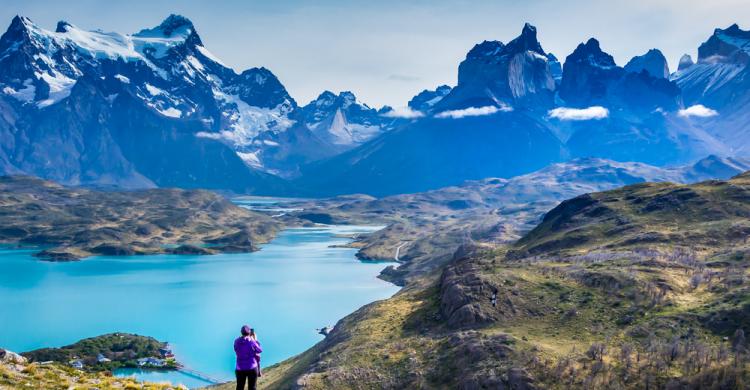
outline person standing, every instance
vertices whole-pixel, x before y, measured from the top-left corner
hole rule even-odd
[[[260,344],[256,339],[254,330],[247,325],[241,327],[241,336],[234,341],[234,348],[236,355],[236,362],[235,371],[237,383],[236,390],[244,390],[246,382],[248,385],[248,390],[256,390],[258,375],[258,363],[260,354],[262,351]]]
[[[260,360],[261,358],[260,353],[256,353],[255,358],[255,359],[257,363],[257,375],[259,379],[262,375],[262,373],[260,364]],[[254,329],[250,329],[250,334],[249,336],[251,340],[255,340],[257,342],[258,338],[256,333]]]

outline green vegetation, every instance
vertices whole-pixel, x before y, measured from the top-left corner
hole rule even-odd
[[[578,197],[560,205],[548,213],[541,224],[513,245],[500,245],[473,231],[474,242],[461,248],[444,266],[414,278],[393,298],[368,305],[339,322],[330,336],[307,352],[265,370],[260,386],[270,389],[302,388],[315,389],[481,388],[700,389],[742,389],[750,385],[750,353],[746,335],[750,328],[750,246],[746,240],[750,232],[750,175],[746,174],[728,181],[712,181],[686,186],[670,184],[644,184]]]
[[[97,390],[121,389],[130,390],[164,390],[177,388],[169,384],[140,383],[131,378],[117,378],[106,372],[88,372],[77,370],[71,367],[58,363],[44,364],[23,362],[19,364],[0,361],[0,389],[17,389],[74,390]]]
[[[23,353],[22,356],[33,362],[46,362],[50,361],[68,365],[71,361],[78,360],[82,361],[85,371],[111,371],[118,368],[127,367],[138,368],[138,358],[161,357],[160,349],[166,348],[167,344],[149,337],[123,333],[113,333],[82,340],[70,345],[59,348],[45,348]],[[168,358],[166,368],[174,368],[176,364],[174,358]],[[107,358],[101,362],[100,357]]]

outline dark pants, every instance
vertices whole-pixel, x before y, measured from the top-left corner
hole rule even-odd
[[[248,384],[248,390],[256,390],[256,386],[258,377],[257,374],[257,370],[235,370],[237,383],[236,390],[244,390],[246,381]]]

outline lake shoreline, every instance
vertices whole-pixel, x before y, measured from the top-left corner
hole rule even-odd
[[[363,305],[386,298],[399,290],[398,286],[380,280],[376,277],[387,262],[363,262],[356,257],[356,249],[340,247],[355,235],[373,231],[383,226],[317,226],[284,228],[270,243],[260,246],[261,250],[247,254],[218,254],[210,256],[172,255],[120,256],[95,256],[87,260],[67,263],[36,261],[21,264],[56,274],[70,272],[81,273],[73,270],[94,269],[105,272],[104,280],[129,274],[136,270],[152,270],[169,278],[144,276],[137,279],[136,284],[149,283],[173,285],[178,288],[177,293],[182,294],[183,288],[193,285],[201,289],[221,290],[222,285],[231,286],[240,283],[254,289],[270,283],[288,286],[275,289],[279,293],[293,296],[281,300],[278,308],[269,312],[266,303],[251,309],[251,315],[232,320],[230,316],[201,314],[190,318],[205,322],[211,318],[228,318],[221,322],[232,326],[223,341],[203,341],[214,347],[224,345],[235,336],[235,326],[250,319],[254,325],[263,330],[262,340],[273,345],[274,353],[265,358],[269,365],[300,353],[321,340],[314,328],[329,326]],[[200,361],[205,360],[193,351],[196,347],[171,334],[175,331],[156,322],[154,331],[143,330],[137,319],[131,318],[121,321],[106,320],[108,316],[122,317],[117,313],[99,315],[89,321],[86,327],[102,329],[89,331],[71,324],[61,333],[78,333],[76,340],[91,334],[102,334],[113,329],[155,336],[174,344],[177,359],[186,366],[211,376],[224,371],[219,377],[223,380],[231,380],[229,370],[217,368],[222,358],[202,367]],[[129,311],[136,313],[143,304],[149,306],[150,298],[135,298],[142,295],[151,296],[151,288],[141,288],[137,290],[128,287],[122,292],[140,304],[127,304],[118,312]],[[165,274],[159,270],[175,268],[196,269],[195,277],[218,282],[184,284],[185,271],[178,271]],[[189,380],[173,371],[141,373],[140,378],[149,382],[162,378],[175,378],[179,381]],[[283,328],[299,322],[296,317],[305,318],[301,327],[295,325],[294,337],[278,333],[277,329],[281,323]],[[212,304],[194,303],[189,306],[202,311],[216,304],[212,298]],[[166,312],[152,315],[142,314],[147,322],[154,323],[147,317],[172,318]],[[319,287],[307,287],[309,277],[321,278]],[[80,295],[75,290],[83,288],[74,284],[65,287],[69,294]],[[250,280],[259,279],[250,284],[241,276],[246,273],[258,275]],[[262,276],[281,266],[279,277]],[[216,296],[216,293],[205,292],[192,299]],[[49,341],[32,347],[67,344]],[[119,282],[103,282],[119,291]],[[279,348],[275,340],[282,340],[290,346]],[[231,302],[234,298],[232,294],[218,301]],[[335,298],[344,302],[334,305],[328,303]],[[178,323],[190,323],[190,320],[172,319]],[[24,251],[27,259],[32,248],[26,247]],[[67,301],[49,306],[72,305]],[[30,350],[12,344],[11,349]],[[105,322],[121,323],[107,328]],[[305,293],[301,296],[294,292],[299,289]],[[305,314],[311,310],[317,310],[317,314]],[[42,295],[56,297],[56,292]],[[258,268],[260,275],[249,270]],[[185,299],[171,298],[184,303]],[[15,310],[11,301],[10,312]],[[16,251],[5,249],[8,254]],[[209,334],[201,333],[204,339]]]

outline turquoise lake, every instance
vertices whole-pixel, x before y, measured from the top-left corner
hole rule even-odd
[[[331,324],[365,304],[389,297],[399,288],[375,277],[388,263],[360,262],[355,257],[356,249],[330,247],[347,243],[348,239],[336,235],[373,231],[372,227],[342,226],[323,227],[287,229],[255,253],[204,256],[164,255],[116,257],[93,257],[79,262],[57,263],[40,261],[31,256],[35,251],[27,249],[0,248],[0,346],[18,352],[44,347],[66,345],[83,338],[114,332],[127,332],[151,336],[171,344],[178,359],[188,367],[220,379],[233,379],[234,357],[232,343],[243,323],[254,327],[264,348],[262,363],[266,366],[300,353],[322,339],[315,329]],[[201,380],[176,372],[138,372],[138,377],[150,380],[167,380],[193,387],[207,384]]]

